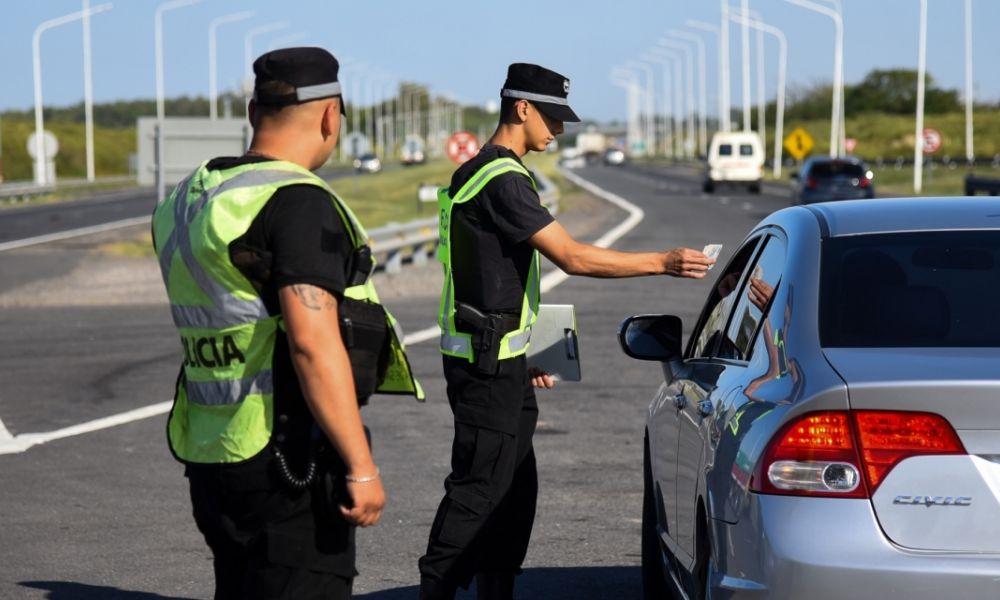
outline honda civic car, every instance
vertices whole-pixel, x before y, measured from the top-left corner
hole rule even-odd
[[[686,343],[681,343],[685,324],[669,314],[636,315],[623,320],[618,341],[631,358],[662,362],[662,377],[645,419],[642,570],[645,598],[810,599],[875,598],[885,600],[1000,598],[1000,199],[943,198],[848,201],[785,208],[767,217],[748,234],[716,280]]]
[[[853,157],[839,158],[817,157],[808,159],[798,173],[793,174],[793,204],[806,204],[825,201],[852,199],[870,199],[875,197],[874,174],[861,160]]]

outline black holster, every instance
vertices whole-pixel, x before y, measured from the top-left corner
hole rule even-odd
[[[384,308],[378,304],[346,297],[340,302],[339,309],[341,335],[349,356],[357,397],[360,405],[364,405],[383,380],[390,359],[391,345],[389,326]]]
[[[481,373],[487,375],[495,375],[498,369],[500,345],[503,336],[517,328],[520,319],[516,316],[502,313],[485,313],[470,305],[462,303],[456,303],[456,324],[460,330],[471,333],[475,368]]]

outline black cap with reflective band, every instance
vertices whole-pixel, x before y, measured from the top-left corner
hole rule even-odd
[[[553,119],[564,122],[578,122],[581,120],[570,107],[567,99],[570,87],[569,79],[558,73],[537,65],[525,63],[514,63],[509,66],[506,80],[501,91],[501,97],[527,100],[537,107],[543,113]]]
[[[295,104],[332,97],[341,97],[341,112],[347,114],[341,86],[338,80],[339,64],[335,57],[324,49],[317,47],[296,47],[279,49],[264,54],[257,58],[253,64],[255,76],[254,101],[261,105],[282,106]],[[263,83],[278,82],[287,84],[295,88],[294,92],[286,94],[275,94],[261,88]]]

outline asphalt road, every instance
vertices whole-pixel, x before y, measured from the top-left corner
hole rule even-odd
[[[612,281],[573,277],[545,295],[544,302],[577,304],[584,380],[539,393],[541,420],[535,442],[540,474],[540,500],[532,543],[516,597],[572,600],[641,598],[639,566],[642,422],[659,374],[659,365],[630,360],[619,351],[615,335],[618,323],[628,314],[662,312],[680,315],[690,328],[713,279],[699,281],[653,278]],[[101,599],[157,600],[211,598],[211,559],[192,521],[182,469],[166,451],[163,415],[35,446],[22,453],[0,454],[0,598]],[[0,309],[0,419],[12,435],[55,430],[169,400],[177,368],[177,345],[166,305],[124,305]],[[428,402],[377,396],[365,410],[390,502],[379,526],[359,532],[359,576],[355,583],[356,597],[374,600],[416,598],[417,566],[447,473],[451,422],[434,341],[410,346],[411,361],[427,392]],[[723,191],[711,196],[701,194],[699,181],[692,171],[645,167],[594,167],[579,170],[577,174],[643,208],[646,218],[614,246],[622,250],[644,250],[723,243],[723,263],[750,228],[765,215],[788,204],[787,196]],[[38,253],[0,252],[0,289],[64,273],[72,266]],[[386,301],[407,332],[432,326],[438,302],[434,293]],[[7,226],[7,211],[0,213],[0,231]]]

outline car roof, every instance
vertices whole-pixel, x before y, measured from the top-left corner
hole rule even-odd
[[[817,219],[825,237],[831,237],[898,232],[927,231],[1000,229],[1000,197],[933,197],[929,198],[891,198],[817,203],[798,208],[811,211]],[[778,217],[781,213],[792,209],[786,209],[774,214]]]
[[[810,157],[805,161],[804,166],[811,166],[815,164],[826,163],[834,163],[839,162],[860,165],[864,164],[862,160],[856,157],[851,156],[845,157],[835,157],[824,156],[820,157]]]

